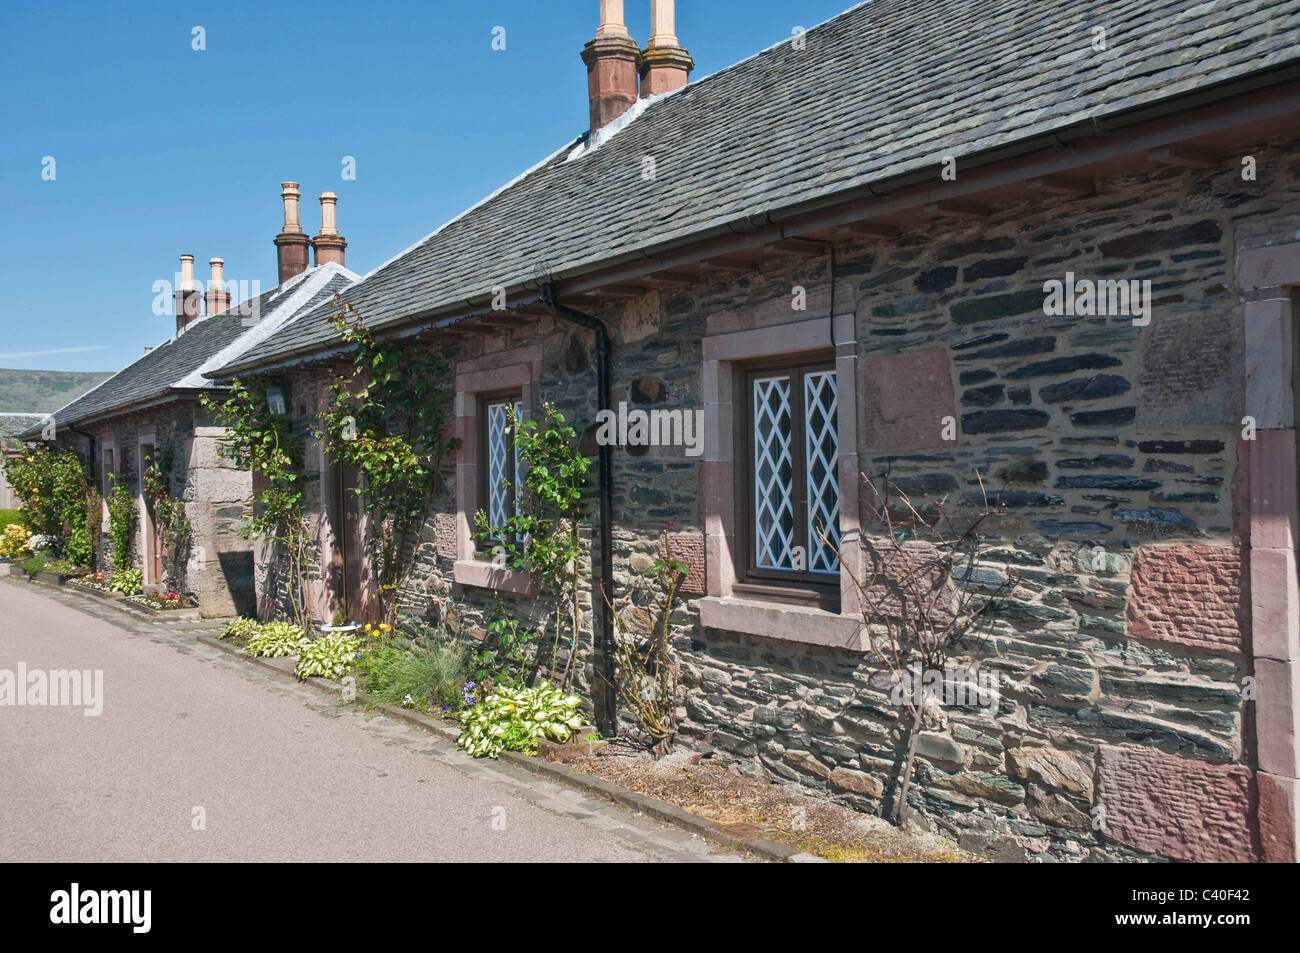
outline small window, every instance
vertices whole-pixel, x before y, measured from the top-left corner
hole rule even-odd
[[[513,429],[509,424],[510,416],[508,410],[512,407],[516,421],[522,418],[522,404],[515,395],[484,399],[484,445],[487,455],[485,471],[486,483],[484,495],[490,527],[502,527],[510,516],[518,514],[520,503],[515,491],[521,484],[520,462]]]
[[[749,440],[747,491],[745,522],[748,535],[748,580],[790,583],[801,581],[817,586],[832,586],[840,570],[832,549],[820,537],[823,532],[838,547],[839,500],[836,374],[832,366],[821,365],[751,371],[746,378]]]

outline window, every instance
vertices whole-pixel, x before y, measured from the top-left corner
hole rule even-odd
[[[746,515],[747,551],[746,581],[801,582],[838,590],[838,563],[830,547],[819,535],[824,532],[836,546],[839,539],[838,433],[836,372],[830,364],[749,371],[745,379],[749,442]]]
[[[487,453],[485,472],[486,484],[482,491],[490,526],[502,527],[510,516],[518,514],[520,505],[515,490],[521,483],[520,462],[513,429],[509,425],[509,410],[512,406],[515,420],[523,419],[522,402],[516,395],[483,399],[484,445]]]

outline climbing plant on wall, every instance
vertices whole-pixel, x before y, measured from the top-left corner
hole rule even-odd
[[[227,400],[217,402],[204,394],[202,405],[226,429],[221,445],[222,453],[238,467],[251,471],[254,476],[253,515],[240,527],[243,536],[268,542],[280,547],[287,561],[290,605],[298,625],[307,626],[305,566],[308,540],[303,484],[304,440],[289,415],[270,413],[265,386],[259,384],[234,381]]]
[[[109,480],[111,487],[107,500],[109,519],[109,535],[112,547],[111,567],[115,574],[130,568],[131,544],[138,517],[136,505],[127,480],[114,473],[109,473]]]
[[[445,435],[446,408],[450,390],[447,364],[435,349],[405,341],[378,341],[359,312],[336,296],[334,328],[341,342],[351,347],[350,363],[334,372],[328,386],[328,404],[319,417],[317,433],[331,460],[356,469],[361,477],[355,491],[364,498],[368,515],[367,540],[381,613],[387,622],[395,624],[400,592],[417,558],[419,538],[440,485],[440,470],[447,455],[459,447],[460,441]]]
[[[171,494],[173,462],[174,458],[170,449],[155,454],[147,463],[142,477],[145,496],[148,500],[161,534],[165,558],[165,566],[169,588],[179,588],[180,571],[187,557],[192,530],[183,500],[174,499]]]
[[[540,575],[554,599],[552,676],[567,688],[572,680],[577,634],[581,623],[578,596],[579,561],[581,554],[580,532],[585,510],[583,495],[592,461],[580,452],[576,429],[549,403],[543,405],[543,420],[518,421],[512,407],[507,407],[507,428],[513,433],[522,471],[521,486],[515,489],[521,506],[499,526],[492,526],[486,511],[475,513],[476,537],[481,549],[493,551],[493,558],[513,569]],[[558,675],[555,668],[562,642],[570,649],[563,669]]]

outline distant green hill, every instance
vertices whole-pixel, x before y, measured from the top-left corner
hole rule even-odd
[[[48,413],[56,410],[110,376],[110,372],[75,372],[9,369],[0,369],[0,413]]]

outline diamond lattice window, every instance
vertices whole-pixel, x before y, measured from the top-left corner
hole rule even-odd
[[[821,367],[757,372],[749,376],[751,440],[751,568],[760,576],[773,573],[824,576],[839,574],[832,549],[819,536],[823,532],[838,545],[839,501],[838,472],[837,396],[836,377],[833,369]]]
[[[519,504],[514,489],[521,484],[520,460],[509,422],[508,408],[512,403],[516,420],[522,417],[522,407],[519,401],[501,400],[488,402],[486,408],[487,481],[488,514],[490,525],[494,527],[503,526],[510,515],[518,513]]]

